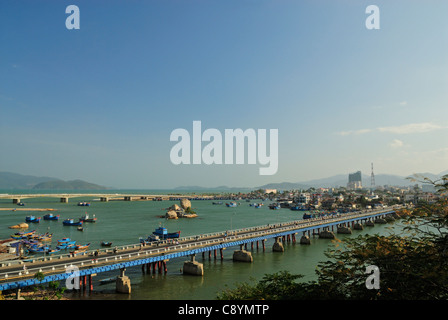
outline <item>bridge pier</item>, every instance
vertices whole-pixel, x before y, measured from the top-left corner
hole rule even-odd
[[[119,293],[131,294],[131,282],[129,278],[130,277],[125,276],[125,268],[121,268],[123,269],[120,269],[120,275],[116,280],[116,291]]]
[[[353,229],[356,230],[362,230],[364,229],[362,224],[360,222],[356,222],[353,226]]]
[[[319,238],[330,239],[334,239],[335,237],[334,233],[325,228],[322,232],[319,232]]]
[[[61,203],[68,203],[68,199],[70,198],[67,197],[61,197],[60,200]]]
[[[276,237],[275,240],[275,241],[273,245],[272,251],[277,252],[284,252],[285,249],[284,248],[283,244],[280,240],[280,237]]]
[[[17,204],[21,202],[21,199],[19,198],[13,198],[12,201],[13,204]]]
[[[108,202],[109,200],[109,198],[107,197],[101,197],[100,200],[102,202]]]
[[[233,256],[233,261],[249,262],[253,262],[253,258],[250,252],[243,250],[235,250]]]
[[[338,234],[352,234],[352,229],[351,231],[350,227],[346,226],[338,226],[337,231]]]
[[[204,273],[203,264],[196,261],[195,260],[195,255],[191,255],[191,261],[185,261],[183,267],[183,274],[188,274],[198,276],[203,276]]]

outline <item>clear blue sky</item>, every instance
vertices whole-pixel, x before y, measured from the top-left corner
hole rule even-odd
[[[1,0],[0,8],[0,170],[32,175],[57,177],[65,180],[78,179],[120,188],[169,188],[184,185],[221,186],[256,186],[271,182],[297,182],[360,170],[369,175],[371,161],[377,173],[407,175],[417,172],[438,173],[448,169],[448,1],[359,1],[240,0],[76,1],[23,1]],[[172,130],[183,127],[191,132],[193,120],[200,120],[204,129],[262,128],[279,130],[279,165],[277,175],[261,177],[258,173],[259,165],[173,165],[168,157],[173,143],[169,139]],[[80,30],[67,30],[65,8],[73,3],[80,8]],[[373,3],[380,8],[380,30],[367,30],[365,8]]]

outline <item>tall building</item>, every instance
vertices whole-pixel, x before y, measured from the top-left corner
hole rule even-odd
[[[347,186],[347,188],[352,189],[361,189],[362,187],[362,178],[361,171],[357,171],[357,172],[349,174],[349,180]]]

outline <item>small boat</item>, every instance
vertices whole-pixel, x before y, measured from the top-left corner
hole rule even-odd
[[[17,203],[18,206],[25,206],[25,203],[21,202]]]
[[[221,205],[224,203],[222,202],[212,202],[213,205]]]
[[[43,219],[46,220],[58,220],[60,216],[58,215],[54,215],[50,213],[51,214],[47,214],[43,216]]]
[[[78,226],[77,229],[79,231],[83,231],[83,227],[82,226]]]
[[[112,244],[112,242],[108,242],[102,241],[101,244],[101,246],[108,247],[110,247]]]
[[[27,238],[32,236],[36,231],[37,230],[32,230],[34,231],[26,232],[18,232],[13,235],[11,235],[11,238],[18,240],[23,239],[27,239]]]
[[[74,255],[80,253],[85,252],[89,247],[90,243],[83,245],[76,245],[74,246],[74,250],[72,251],[69,252]]]
[[[229,202],[231,203],[226,203],[226,206],[229,207],[236,207],[237,205],[237,203],[235,202]]]
[[[93,223],[97,221],[97,219],[94,214],[92,218],[91,219],[87,213],[84,216],[79,219],[80,221],[85,222],[93,222]]]
[[[57,240],[58,244],[62,244],[71,242],[72,240],[69,238],[63,238],[59,240]]]
[[[274,210],[282,209],[280,208],[282,207],[278,204],[276,203],[271,204],[269,205],[269,209]]]
[[[86,202],[80,202],[79,201],[78,206],[90,206],[90,203]]]
[[[25,222],[39,223],[41,219],[41,217],[29,216],[28,215],[25,219]]]
[[[303,215],[303,219],[308,219],[312,218],[312,215],[310,214],[304,213]]]
[[[75,247],[76,243],[76,241],[73,241],[68,238],[64,238],[69,240],[60,242],[58,240],[58,246],[57,244],[56,248],[62,250]]]
[[[74,246],[75,250],[84,250],[84,251],[88,249],[90,245],[90,243],[88,243],[84,245],[76,245]]]
[[[54,234],[49,234],[48,232],[44,234],[36,235],[32,236],[32,239],[39,241],[51,241],[52,239],[52,235]]]
[[[60,249],[50,249],[46,251],[46,254],[52,255],[56,253],[60,252]]]
[[[28,248],[27,247],[28,252],[33,253],[42,253],[46,252],[51,249],[50,248],[49,246],[41,246],[33,245]]]
[[[83,222],[81,221],[79,221],[75,222],[74,219],[67,219],[63,221],[63,225],[68,226],[82,226]]]
[[[99,285],[103,285],[109,283],[115,282],[117,278],[117,276],[114,277],[108,278],[107,278],[99,280]]]

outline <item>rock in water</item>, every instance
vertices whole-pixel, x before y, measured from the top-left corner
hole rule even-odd
[[[191,208],[191,204],[190,200],[186,199],[181,199],[180,202],[181,207],[185,210],[188,208]]]
[[[165,218],[168,219],[176,219],[178,218],[177,213],[177,212],[173,210],[169,210],[165,215]]]

